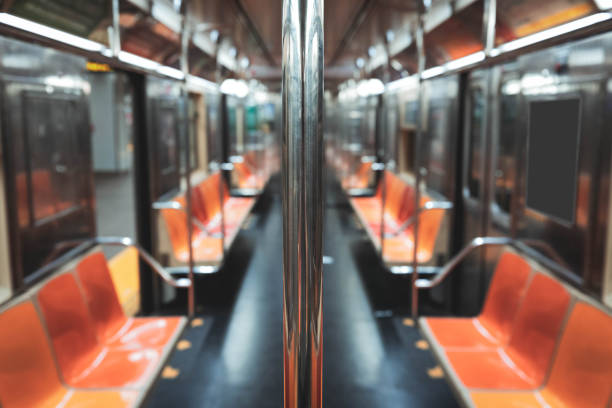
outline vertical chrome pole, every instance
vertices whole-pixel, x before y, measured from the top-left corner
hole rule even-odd
[[[387,170],[385,133],[382,130],[384,121],[379,110],[380,115],[376,115],[381,122],[377,127],[377,131],[382,133],[378,139],[381,144],[378,153],[379,155],[378,160],[382,165],[381,171],[382,177],[379,183],[381,183],[381,203],[380,226],[380,256],[384,263],[384,248],[385,226],[385,211],[387,194],[386,177]],[[379,104],[383,103],[383,96],[378,96],[379,100],[378,101]],[[384,108],[383,106],[382,112],[384,112]]]
[[[219,139],[217,144],[218,156],[220,163],[218,170],[219,174],[219,188],[218,188],[220,208],[220,221],[221,243],[223,256],[225,256],[225,226],[224,203],[224,176],[223,174],[225,161],[223,145],[223,132],[225,124],[224,121],[224,115],[222,112],[224,109],[223,101],[224,101],[223,95],[220,90],[223,80],[223,76],[222,74],[223,68],[219,60],[219,56],[221,40],[218,38],[216,43],[215,54],[215,79],[218,90],[218,101],[217,118],[218,122],[217,129],[217,136]]]
[[[195,298],[194,269],[193,248],[192,244],[193,240],[192,207],[191,170],[191,149],[190,126],[186,126],[187,137],[185,174],[186,182],[186,201],[188,241],[189,242],[188,275],[191,284],[188,288],[188,314],[189,318],[193,318],[195,314]],[[188,61],[188,50],[190,38],[186,22],[186,1],[183,1],[181,9],[181,13],[183,21],[181,33],[180,66],[184,76],[182,91],[182,96],[188,100],[186,81],[186,77],[189,72]],[[188,116],[188,107],[184,106],[185,112]]]
[[[388,167],[388,151],[387,146],[388,126],[386,114],[387,104],[385,100],[385,94],[384,94],[378,96],[378,102],[381,106],[381,110],[377,108],[379,114],[377,118],[380,122],[379,126],[377,126],[376,131],[380,132],[378,139],[382,146],[379,150],[381,156],[378,160],[383,166],[382,172],[381,199],[380,232],[380,256],[384,263],[385,220],[385,210],[387,198],[386,177]],[[389,82],[390,76],[390,61],[389,46],[387,38],[385,37],[385,44],[386,62],[383,74],[383,81],[385,85]],[[388,170],[393,171],[393,169]]]
[[[120,15],[119,0],[112,0],[112,37],[110,40],[110,44],[113,56],[118,57],[121,48],[120,33]]]
[[[487,57],[491,55],[491,51],[492,51],[495,45],[496,25],[496,18],[497,0],[485,0],[484,3],[483,26],[482,38],[483,48]]]
[[[418,88],[419,95],[418,99],[419,103],[414,158],[415,196],[415,205],[414,207],[416,216],[414,224],[413,268],[411,276],[412,289],[411,298],[411,310],[413,318],[418,317],[418,289],[415,282],[418,278],[418,251],[419,231],[420,217],[419,213],[421,197],[420,190],[421,179],[422,173],[420,163],[421,146],[423,135],[423,120],[422,115],[423,97],[424,93],[423,88],[422,74],[425,68],[425,51],[423,23],[422,16],[423,12],[421,2],[418,19],[418,25],[416,31],[416,41],[418,65],[418,75],[419,81]]]
[[[283,103],[282,165],[283,229],[283,333],[284,363],[284,408],[322,407],[322,251],[323,205],[323,0],[284,0],[282,37],[283,57],[282,93]]]
[[[490,68],[485,71],[485,79],[484,94],[485,102],[483,106],[483,116],[481,128],[481,157],[484,158],[480,164],[481,174],[485,175],[482,180],[480,203],[482,208],[480,215],[481,216],[480,235],[487,236],[490,213],[487,209],[489,209],[494,185],[494,177],[487,177],[487,175],[493,174],[493,130],[492,115],[493,105],[492,96],[494,88],[494,69]],[[482,25],[482,44],[486,56],[489,57],[495,45],[496,19],[497,0],[484,0],[484,8]],[[485,282],[484,271],[486,270],[487,248],[485,247],[480,252],[478,281],[477,279],[478,291],[481,295],[478,301],[483,303],[485,294],[484,286]]]

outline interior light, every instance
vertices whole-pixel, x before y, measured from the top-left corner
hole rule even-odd
[[[384,83],[379,79],[371,78],[373,79],[365,80],[361,81],[357,87],[357,94],[361,97],[365,97],[373,95],[379,95],[383,93],[385,89]]]
[[[44,79],[45,85],[56,87],[69,88],[73,88],[77,87],[80,83],[72,77],[68,76],[49,76]]]
[[[391,64],[392,68],[399,72],[401,72],[403,69],[403,67],[400,62],[394,59],[394,60],[391,61]]]
[[[498,48],[500,52],[507,52],[516,50],[545,40],[565,34],[602,22],[612,18],[612,14],[608,12],[601,12],[564,24],[512,41],[501,45]]]
[[[239,98],[242,98],[247,96],[249,92],[249,89],[246,83],[242,81],[230,78],[223,81],[220,87],[220,91],[225,94],[233,95]]]
[[[156,70],[159,74],[163,75],[179,80],[183,80],[184,78],[184,73],[180,70],[176,69],[172,67],[160,65],[161,66],[158,66]]]
[[[362,69],[365,65],[365,60],[362,58],[360,57],[355,60],[355,65],[360,69]]]
[[[370,46],[368,49],[368,55],[372,58],[376,55],[377,51],[375,46]]]
[[[62,31],[28,20],[6,13],[0,13],[0,23],[50,39],[61,42],[74,47],[93,52],[102,52],[105,48],[102,44]]]
[[[216,84],[203,78],[192,75],[188,75],[187,77],[187,81],[188,83],[198,87],[204,88],[213,91],[218,91],[218,88]]]
[[[513,79],[504,84],[502,88],[502,92],[507,95],[516,95],[520,94],[521,90],[521,81],[517,79]]]
[[[395,35],[393,31],[391,30],[387,30],[386,33],[385,32],[387,42],[390,43],[394,40]]]
[[[606,10],[612,8],[612,0],[595,0],[595,2],[597,6],[600,10]]]
[[[249,58],[245,56],[240,59],[240,65],[242,69],[246,69],[249,67],[250,63],[250,62]]]
[[[125,63],[133,65],[142,68],[146,70],[153,70],[157,69],[160,64],[152,60],[144,58],[134,54],[123,51],[120,51],[118,55],[119,60]]]
[[[437,66],[423,71],[421,75],[423,79],[428,79],[442,74],[446,71],[444,67],[442,66]]]
[[[219,31],[215,29],[212,29],[210,33],[210,38],[213,43],[216,43],[219,37]]]
[[[400,79],[391,82],[387,84],[387,90],[390,91],[394,91],[394,90],[410,86],[415,87],[418,85],[418,77],[415,73],[415,75],[410,76]]]

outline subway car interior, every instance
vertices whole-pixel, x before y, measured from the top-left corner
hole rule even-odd
[[[2,0],[0,4],[0,408],[345,407],[612,408],[612,0]]]

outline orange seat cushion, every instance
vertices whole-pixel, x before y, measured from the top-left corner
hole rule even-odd
[[[565,329],[553,366],[550,379],[545,390],[568,406],[577,407],[602,407],[609,403],[612,391],[612,317],[592,306],[579,301],[575,306]]]
[[[41,405],[55,406],[62,400],[66,393],[59,380],[45,333],[32,302],[24,302],[7,310],[0,315],[0,335],[2,339],[0,343],[0,398],[3,407],[27,407]]]
[[[3,339],[0,343],[0,399],[3,408],[44,407],[52,407],[81,408],[85,407],[98,408],[115,407],[119,408],[131,406],[137,397],[136,392],[132,391],[119,392],[109,391],[99,391],[93,392],[68,390],[62,386],[57,373],[47,338],[36,311],[32,303],[28,301],[12,307],[0,315],[0,335]]]
[[[479,317],[482,324],[493,336],[499,339],[503,343],[508,340],[515,317],[521,301],[525,293],[531,269],[530,265],[519,255],[509,252],[504,252],[500,258],[489,287],[481,315]]]
[[[351,199],[354,207],[375,241],[375,245],[380,245],[381,223],[381,217],[383,216],[382,191],[383,183],[385,190],[384,221],[384,234],[391,234],[397,231],[408,219],[414,215],[414,188],[408,185],[397,176],[385,170],[385,174],[374,197],[360,197]],[[422,212],[419,216],[419,246],[417,254],[419,263],[427,263],[432,259],[439,230],[444,217],[444,210],[430,210]],[[396,236],[384,238],[383,258],[386,263],[393,264],[407,264],[413,262],[414,242],[414,227],[408,227]],[[421,206],[432,199],[424,194],[420,200]]]
[[[151,349],[125,350],[110,348],[99,342],[96,333],[96,328],[73,275],[66,273],[55,278],[47,283],[38,293],[38,300],[43,313],[61,372],[66,383],[77,388],[115,388],[131,386],[141,386],[152,373],[160,357],[160,352]]]
[[[532,392],[502,392],[496,391],[494,392],[475,392],[471,393],[471,399],[476,408],[561,408],[568,408],[564,405],[550,405],[538,391]]]
[[[510,252],[505,252],[501,256],[496,267],[481,314],[475,318],[438,318],[434,317],[425,319],[427,325],[440,346],[448,350],[459,349],[479,349],[488,348],[508,343],[512,324],[525,291],[530,274],[531,268],[527,262],[519,256]]]
[[[437,341],[441,346],[449,350],[458,350],[465,349],[469,350],[488,349],[494,348],[500,344],[500,339],[491,334],[482,324],[478,318],[459,318],[431,317],[424,319],[431,332],[434,334]]]
[[[570,300],[570,296],[560,283],[542,274],[537,274],[532,281],[518,311],[508,344],[493,350],[448,350],[446,355],[454,371],[467,388],[493,389],[534,389],[542,384],[549,367],[554,349]]]
[[[97,331],[98,339],[110,346],[120,346],[132,349],[151,348],[162,349],[169,344],[178,328],[180,321],[178,317],[127,318],[119,302],[110,274],[106,260],[103,253],[97,252],[87,256],[80,261],[76,268],[78,275],[83,287],[86,301]]]
[[[506,408],[532,407],[553,408],[603,408],[608,406],[612,393],[612,344],[609,340],[612,336],[612,318],[600,310],[581,301],[575,305],[562,336],[560,345],[553,363],[549,381],[541,391],[517,393],[513,392],[472,392],[471,397],[475,406],[481,408],[495,407]]]

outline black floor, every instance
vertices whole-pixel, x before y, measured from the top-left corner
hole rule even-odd
[[[282,407],[282,224],[278,181],[261,197],[248,228],[242,231],[229,255],[228,262],[220,275],[200,281],[198,293],[205,324],[187,330],[185,334],[189,347],[184,350],[176,350],[168,362],[170,378],[160,378],[147,401],[147,407]],[[385,275],[371,246],[364,241],[364,234],[355,223],[350,208],[335,184],[330,182],[328,187],[324,253],[334,261],[324,266],[324,332],[323,401],[325,407],[457,407],[446,380],[432,377],[436,363],[429,350],[424,349],[416,328],[405,325],[402,316],[409,302],[407,284]]]

